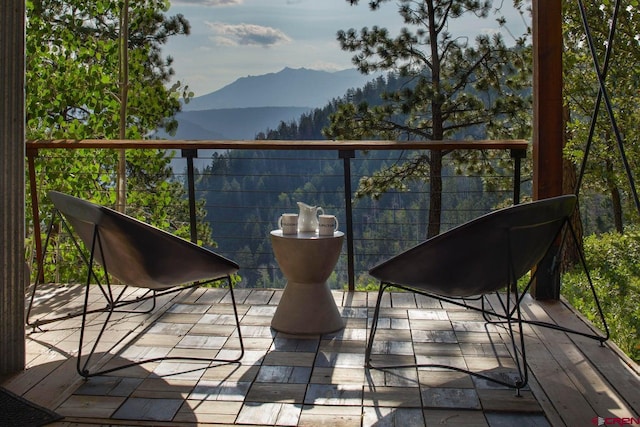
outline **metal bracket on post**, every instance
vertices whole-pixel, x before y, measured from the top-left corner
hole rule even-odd
[[[351,181],[351,170],[350,159],[355,158],[355,150],[339,150],[339,158],[343,158],[344,178],[344,190],[345,208],[346,226],[347,248],[348,287],[349,292],[355,291],[355,278],[354,255],[353,230],[353,215],[351,198],[352,194]]]
[[[181,156],[187,160],[187,173],[188,187],[189,205],[190,227],[190,235],[192,243],[197,243],[197,225],[196,214],[195,191],[195,184],[193,158],[197,158],[198,154],[197,149],[181,149]]]

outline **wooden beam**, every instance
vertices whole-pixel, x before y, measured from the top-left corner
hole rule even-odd
[[[532,24],[533,38],[533,102],[534,106],[533,117],[533,196],[535,200],[556,196],[562,194],[562,167],[563,131],[562,72],[562,11],[561,2],[557,0],[532,0],[533,18]],[[549,263],[559,248],[555,247],[549,256],[540,263],[536,282],[531,290],[534,297],[545,299],[559,299],[559,273],[549,273]]]
[[[25,149],[24,136],[25,126],[24,103],[24,71],[25,57],[24,48],[25,4],[24,0],[3,0],[0,4],[0,81],[0,285],[0,340],[2,347],[0,354],[0,379],[21,371],[25,368],[25,316],[24,300],[25,296],[24,229],[24,167]]]

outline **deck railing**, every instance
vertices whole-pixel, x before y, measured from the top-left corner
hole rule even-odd
[[[42,150],[111,149],[159,149],[174,150],[177,155],[172,162],[175,177],[184,183],[189,196],[191,240],[197,241],[195,200],[206,199],[205,207],[210,214],[206,219],[212,223],[213,239],[218,245],[216,251],[241,262],[249,287],[274,286],[284,283],[267,243],[269,230],[277,227],[277,219],[282,212],[297,212],[296,201],[323,205],[324,210],[339,217],[340,229],[346,233],[345,247],[331,284],[337,288],[348,282],[348,289],[353,290],[359,277],[363,277],[366,270],[377,262],[425,239],[429,192],[428,185],[414,186],[409,193],[393,192],[376,201],[369,199],[354,200],[354,192],[365,168],[370,173],[380,165],[396,163],[417,151],[489,150],[499,154],[492,158],[498,174],[491,176],[460,176],[445,168],[444,179],[442,229],[447,229],[485,213],[497,203],[519,201],[521,189],[521,161],[525,156],[528,143],[522,140],[480,141],[213,141],[126,140],[50,140],[27,142],[27,149],[34,230],[35,254],[38,261],[42,252],[39,199],[45,195],[38,189],[35,165]],[[268,174],[258,177],[241,171],[253,169],[243,167],[241,162],[255,163],[255,152],[266,153],[261,162],[271,162]],[[259,189],[221,189],[220,180],[251,181],[254,177],[264,185]],[[209,166],[224,153],[234,153],[234,169],[221,173]],[[239,211],[255,210],[252,222],[253,232],[235,232],[244,228],[244,224],[236,223]],[[483,182],[487,179],[502,180],[501,188],[511,188],[505,192],[493,191],[490,203]],[[298,170],[305,171],[295,176],[285,176],[280,171],[285,162],[295,162]],[[314,179],[321,179],[326,185],[321,189],[312,185]],[[261,194],[260,201],[253,203],[251,191]],[[502,167],[505,161],[513,162],[513,169]],[[321,200],[339,201],[339,203],[315,203]],[[460,209],[460,199],[466,200],[465,209]],[[410,202],[418,199],[422,200],[418,207]],[[243,201],[230,203],[230,199]],[[230,253],[228,248],[238,248]]]

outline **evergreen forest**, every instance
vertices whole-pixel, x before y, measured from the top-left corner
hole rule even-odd
[[[336,215],[340,224],[339,229],[345,231],[347,220],[345,208],[345,159],[339,158],[338,151],[297,150],[293,151],[253,151],[233,150],[214,154],[209,164],[198,171],[196,186],[197,198],[205,200],[206,217],[219,252],[237,261],[243,267],[240,272],[243,287],[283,287],[285,282],[273,257],[269,232],[276,228],[279,216],[284,212],[298,213],[297,201],[322,207],[325,213]],[[375,172],[403,161],[415,153],[408,151],[370,151],[355,153],[354,159],[346,159],[350,169],[353,206],[354,266],[357,286],[366,286],[369,279],[366,273],[376,263],[418,243],[426,238],[429,192],[428,182],[420,181],[405,182],[404,191],[389,191],[372,197],[359,195],[359,184]],[[491,176],[461,174],[462,153],[445,166],[442,222],[445,230],[511,201],[513,187],[510,154],[505,151],[486,158],[493,166]],[[380,102],[382,92],[396,89],[407,82],[393,75],[374,80],[361,89],[352,89],[341,99],[334,99],[325,106],[302,115],[298,121],[281,122],[276,129],[268,129],[255,137],[260,140],[310,140],[325,139],[321,130],[328,125],[330,116],[342,102]],[[348,283],[346,245],[330,283],[333,288],[342,288]]]

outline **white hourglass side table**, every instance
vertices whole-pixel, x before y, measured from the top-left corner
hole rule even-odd
[[[316,233],[301,233],[283,236],[282,230],[275,230],[270,233],[275,257],[287,281],[284,291],[271,323],[272,328],[278,331],[290,334],[313,335],[335,332],[344,328],[345,324],[338,310],[330,289],[326,281],[331,274],[339,258],[345,234],[337,230],[332,236],[320,236]]]

